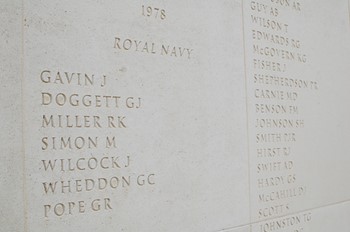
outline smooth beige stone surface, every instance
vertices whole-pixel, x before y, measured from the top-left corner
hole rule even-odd
[[[0,33],[0,50],[1,48],[0,59],[1,66],[0,103],[1,112],[0,129],[0,161],[0,231],[11,231],[16,232],[23,231],[24,227],[23,182],[23,161],[22,138],[22,96],[21,79],[22,75],[21,70],[21,47],[22,41],[21,37],[22,25],[22,20],[21,1],[13,0],[15,1],[1,1],[0,10],[0,20],[1,24]]]
[[[348,145],[350,126],[349,88],[350,18],[348,1],[280,1],[270,0],[248,1],[235,0],[211,1],[151,1],[143,2],[123,0],[50,1],[30,0],[7,2],[1,5],[1,18],[5,26],[0,29],[2,70],[1,91],[1,159],[0,178],[0,231],[43,232],[81,231],[176,232],[266,232],[270,231],[305,232],[348,231],[350,188],[347,184],[350,174],[348,169],[350,149]],[[262,128],[256,125],[257,119],[271,120],[275,119],[300,120],[302,128]],[[300,81],[302,88],[255,82],[254,73]],[[289,39],[287,44],[254,39],[252,30],[273,34]],[[265,60],[281,64],[281,70],[264,70],[253,59]],[[277,230],[263,225],[300,219],[300,223]],[[257,140],[257,134],[281,134],[281,141],[262,142]],[[283,94],[283,99],[270,99],[255,96],[263,90]],[[264,113],[259,109],[265,105],[287,108],[285,113]],[[277,149],[282,153],[270,155],[258,155],[258,149]],[[262,199],[263,194],[271,194],[271,198]],[[254,45],[258,45],[263,50],[254,51]],[[261,17],[255,24],[251,17]],[[277,29],[270,28],[274,22]],[[296,55],[293,61],[290,52]]]
[[[340,232],[345,232],[349,230],[350,226],[349,216],[350,214],[350,202],[348,201],[343,203],[342,203],[321,208],[311,211],[312,222],[307,225],[307,230],[312,231],[331,231],[336,230]]]

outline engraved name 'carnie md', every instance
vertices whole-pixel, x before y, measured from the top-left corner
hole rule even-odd
[[[115,37],[114,44],[114,48],[119,50],[139,52],[152,55],[153,54],[178,58],[184,58],[191,59],[192,55],[193,49],[184,47],[166,44],[158,44],[154,42],[145,41],[136,39],[126,38]]]

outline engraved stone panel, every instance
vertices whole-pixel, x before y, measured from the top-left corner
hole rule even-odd
[[[24,64],[25,80],[25,121],[30,123],[25,125],[26,186],[28,193],[28,226],[30,231],[60,231],[75,227],[87,231],[213,231],[249,223],[249,207],[240,207],[249,205],[246,121],[245,110],[243,47],[241,8],[237,2],[225,1],[219,3],[196,1],[175,3],[115,1],[96,2],[48,1],[44,2],[30,1],[25,3],[25,60]]]
[[[314,1],[305,2],[297,1],[269,1],[248,1],[244,6],[245,39],[249,129],[252,220],[261,220],[280,216],[349,199],[350,189],[348,185],[344,185],[349,177],[348,168],[350,149],[346,144],[349,137],[350,125],[348,121],[350,114],[349,106],[343,104],[344,99],[349,99],[349,64],[350,36],[346,1],[317,1],[317,8]]]
[[[142,232],[324,232],[333,231],[348,232],[350,227],[348,220],[350,195],[349,178],[350,149],[347,144],[350,138],[350,92],[350,4],[348,0],[326,1],[279,0],[165,1],[92,0],[70,1],[5,1],[0,8],[2,23],[1,34],[1,98],[0,231],[31,232],[115,231]]]

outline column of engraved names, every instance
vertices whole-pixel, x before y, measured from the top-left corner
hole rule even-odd
[[[316,82],[300,75],[296,76],[295,71],[307,65],[308,57],[304,50],[304,45],[297,33],[297,25],[293,25],[293,18],[298,16],[303,12],[302,3],[297,0],[284,1],[276,0],[249,1],[249,24],[248,35],[253,43],[246,46],[252,56],[250,61],[253,70],[248,77],[253,86],[251,110],[254,120],[253,125],[255,133],[255,143],[252,152],[254,163],[255,181],[258,191],[255,197],[259,207],[257,217],[262,220],[288,214],[293,208],[293,203],[305,195],[307,187],[299,182],[300,177],[295,170],[297,164],[294,157],[299,156],[293,150],[298,144],[298,135],[307,127],[307,123],[303,118],[303,113],[299,103],[308,91],[316,91],[318,87]],[[279,229],[278,225],[295,226],[304,222],[303,215],[297,215],[282,223],[277,221],[261,224],[261,231],[269,231]],[[282,16],[287,14],[294,16],[289,18]]]
[[[41,89],[41,119],[41,131],[40,146],[41,151],[39,168],[44,180],[40,185],[43,196],[42,215],[47,219],[58,217],[67,217],[72,215],[105,212],[110,212],[114,210],[116,201],[120,192],[134,187],[141,188],[155,184],[155,173],[145,173],[140,170],[133,170],[133,165],[137,160],[137,154],[129,154],[127,145],[119,143],[124,133],[133,126],[129,124],[128,118],[136,114],[143,108],[143,100],[141,96],[117,94],[113,87],[119,83],[110,77],[103,74],[76,72],[57,70],[44,70],[37,74]]]

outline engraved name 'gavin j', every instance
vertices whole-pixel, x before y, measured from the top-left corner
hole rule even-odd
[[[193,49],[175,45],[165,44],[158,44],[154,42],[140,40],[138,39],[125,38],[115,37],[114,42],[114,48],[118,50],[127,51],[138,52],[153,55],[170,56],[168,57],[180,58],[191,59],[192,57]]]

